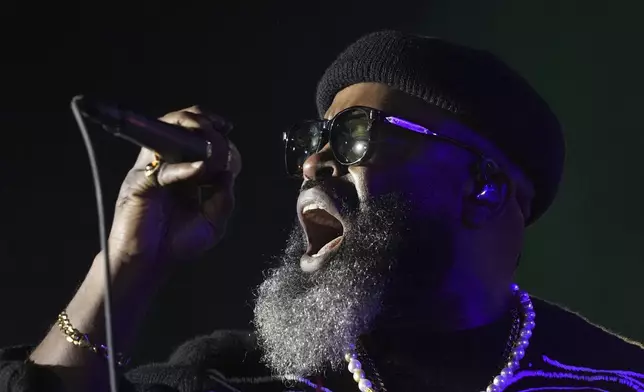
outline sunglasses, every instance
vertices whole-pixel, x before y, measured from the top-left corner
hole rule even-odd
[[[389,115],[379,110],[361,106],[355,106],[343,110],[328,120],[313,120],[301,122],[283,134],[285,145],[285,160],[287,173],[291,176],[301,178],[305,161],[311,156],[317,153],[328,143],[336,161],[342,165],[349,166],[358,164],[368,159],[374,143],[378,138],[378,124],[390,124],[417,133],[424,134],[455,145],[471,152],[478,156],[482,161],[494,164],[494,161],[486,157],[477,150],[452,138],[438,134],[422,126],[395,116]]]

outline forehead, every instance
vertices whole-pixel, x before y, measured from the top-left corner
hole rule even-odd
[[[366,106],[386,112],[417,123],[441,135],[450,137],[477,149],[484,154],[494,159],[502,166],[509,166],[510,164],[505,157],[493,144],[462,122],[457,119],[455,115],[429,104],[422,100],[380,83],[360,83],[349,86],[337,93],[331,105],[325,114],[325,118],[329,119],[346,108],[354,106]]]

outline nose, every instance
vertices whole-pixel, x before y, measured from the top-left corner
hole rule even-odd
[[[346,167],[337,162],[328,143],[318,152],[308,157],[303,164],[303,176],[305,180],[320,180],[331,177],[338,177],[344,175],[347,170]]]

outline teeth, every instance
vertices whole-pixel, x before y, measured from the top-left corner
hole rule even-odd
[[[302,213],[304,213],[311,210],[320,209],[324,210],[324,209],[321,205],[315,204],[314,203],[312,204],[307,205],[303,208]]]

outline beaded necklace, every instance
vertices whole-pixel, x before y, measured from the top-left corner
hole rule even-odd
[[[525,351],[529,345],[529,341],[535,326],[535,314],[532,302],[527,292],[520,290],[518,285],[513,284],[511,288],[512,292],[518,299],[522,308],[522,314],[516,313],[512,330],[508,342],[509,354],[506,354],[507,358],[507,362],[501,371],[494,377],[486,388],[485,392],[502,392],[512,378],[515,371],[519,368],[521,359],[525,356]],[[344,358],[348,365],[348,369],[361,392],[388,392],[371,358],[364,352],[359,356],[355,346],[351,346],[347,351]],[[363,358],[369,366],[373,370],[374,381],[371,380],[367,378],[359,357]],[[515,325],[522,324],[518,334],[515,333]],[[378,385],[374,387],[374,382]]]

